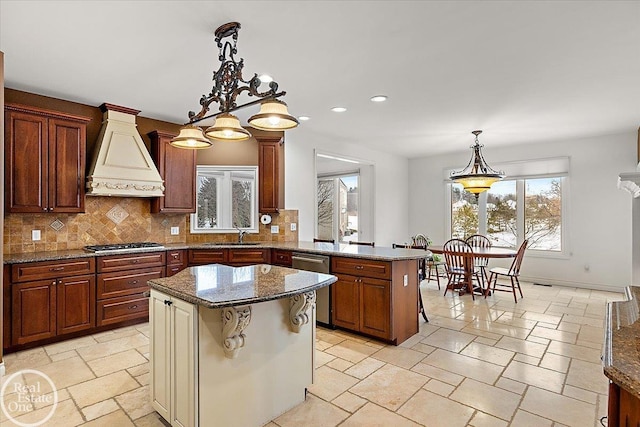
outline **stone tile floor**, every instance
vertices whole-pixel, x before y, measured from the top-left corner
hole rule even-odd
[[[623,294],[555,286],[547,287],[523,284],[524,299],[515,304],[510,293],[500,293],[486,299],[448,293],[445,297],[434,283],[422,283],[422,292],[430,322],[420,321],[420,332],[397,348],[345,332],[317,328],[316,381],[311,387],[306,401],[269,423],[268,427],[311,426],[492,426],[600,426],[599,419],[606,415],[607,381],[603,374],[600,359],[603,337],[603,322],[606,302],[623,299]],[[59,405],[46,426],[164,426],[149,404],[148,323],[6,355],[7,376],[22,369],[36,369],[50,376],[58,390]],[[34,411],[17,420],[25,424],[41,418],[47,405],[36,403]],[[0,418],[0,427],[14,426],[13,422]],[[10,396],[5,396],[5,403],[12,401]]]

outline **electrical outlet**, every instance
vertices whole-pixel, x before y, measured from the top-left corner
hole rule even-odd
[[[278,234],[279,232],[279,226],[277,225],[273,225],[275,226],[271,226],[271,233],[274,234]]]
[[[172,234],[170,235],[179,235],[179,227],[171,227],[170,233]]]
[[[295,223],[291,223],[290,226],[290,230],[292,231],[296,231],[297,229],[297,224]]]
[[[41,240],[41,230],[32,230],[32,241],[37,241]]]
[[[405,274],[403,278],[403,283],[404,287],[408,286],[408,275]]]

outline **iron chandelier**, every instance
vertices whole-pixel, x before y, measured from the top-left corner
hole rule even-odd
[[[251,133],[241,126],[238,118],[230,112],[260,103],[261,107],[259,112],[248,119],[250,125],[257,129],[271,131],[280,131],[296,127],[299,123],[297,119],[289,114],[286,103],[278,99],[287,93],[283,91],[278,92],[278,83],[274,81],[269,81],[269,89],[263,92],[258,91],[262,82],[256,73],[248,82],[242,75],[245,60],[236,61],[238,32],[241,27],[239,22],[231,22],[218,27],[215,31],[215,40],[219,50],[218,58],[220,62],[218,70],[213,72],[213,86],[211,92],[207,95],[203,95],[199,101],[201,108],[198,114],[192,111],[188,112],[189,122],[182,127],[178,136],[171,140],[172,145],[182,148],[209,148],[214,140],[241,141],[251,137]],[[215,116],[215,124],[204,131],[194,123]],[[255,96],[259,99],[237,106],[236,98],[244,92],[251,97]],[[219,112],[208,115],[212,103],[219,103]]]
[[[451,172],[450,179],[455,182],[462,184],[465,190],[474,194],[478,198],[479,194],[489,189],[493,183],[503,179],[506,174],[502,171],[497,171],[491,168],[485,161],[481,151],[483,145],[479,144],[478,137],[482,132],[482,130],[476,130],[471,133],[475,136],[475,143],[470,147],[472,150],[472,156],[468,164],[463,170],[455,172]]]

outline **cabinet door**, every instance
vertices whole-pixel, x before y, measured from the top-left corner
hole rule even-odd
[[[228,251],[225,249],[195,249],[191,250],[188,250],[188,265],[190,266],[206,264],[224,263],[227,261],[227,257]]]
[[[17,212],[27,213],[46,212],[48,208],[48,185],[47,178],[48,134],[47,117],[8,110],[5,116],[6,127],[5,138],[5,199],[6,211],[10,213]]]
[[[59,279],[56,286],[57,318],[57,335],[81,331],[95,327],[96,323],[95,315],[96,303],[95,275],[88,275],[75,277]]]
[[[284,169],[283,142],[282,138],[271,138],[257,137],[259,144],[259,157],[258,161],[259,177],[259,213],[277,213],[280,209],[284,208],[284,191],[283,187],[284,183],[283,175]]]
[[[176,135],[155,131],[149,134],[151,141],[151,155],[164,182],[165,189],[164,196],[152,199],[151,204],[151,213],[161,212],[166,213],[195,213],[196,185],[196,150],[178,148],[170,145],[170,140]]]
[[[292,267],[292,251],[275,249],[272,249],[271,254],[271,263],[275,265],[288,267]]]
[[[269,263],[270,259],[270,249],[228,249],[227,262],[231,265],[248,265],[265,263]]]
[[[149,318],[150,324],[150,380],[151,400],[152,406],[167,422],[171,419],[170,415],[171,399],[171,367],[170,358],[171,354],[170,339],[171,328],[170,321],[171,308],[166,302],[170,301],[170,297],[152,289],[150,300]]]
[[[332,286],[333,307],[332,316],[333,323],[338,326],[357,331],[359,331],[360,315],[359,311],[360,309],[359,299],[360,278],[354,276],[339,274],[337,276],[338,280]]]
[[[173,297],[171,307],[171,318],[172,326],[171,335],[172,339],[171,346],[171,376],[172,380],[171,393],[173,404],[171,414],[171,424],[174,426],[195,427],[197,377],[196,373],[197,365],[197,311],[194,305]]]
[[[56,280],[44,280],[40,281],[12,284],[12,345],[18,345],[53,337],[56,335]]]
[[[86,124],[60,119],[49,119],[49,129],[48,190],[49,212],[74,213],[84,212],[84,205],[85,193],[84,189],[85,175],[86,143]]]
[[[390,306],[390,297],[391,281],[362,277],[360,280],[360,332],[386,339],[390,339]]]

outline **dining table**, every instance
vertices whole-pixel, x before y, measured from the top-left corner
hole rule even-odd
[[[498,259],[515,258],[517,254],[517,250],[501,247],[495,247],[472,247],[472,254],[466,253],[459,253],[461,254],[471,261],[475,258]],[[466,289],[468,283],[472,283],[474,273],[472,268],[465,268],[465,278],[461,284],[460,282],[461,289]],[[443,254],[444,250],[443,245],[430,245],[427,249],[434,254]],[[474,293],[479,292],[484,295],[491,295],[489,282],[486,289],[482,289],[482,285],[476,287],[470,286],[474,289]]]

